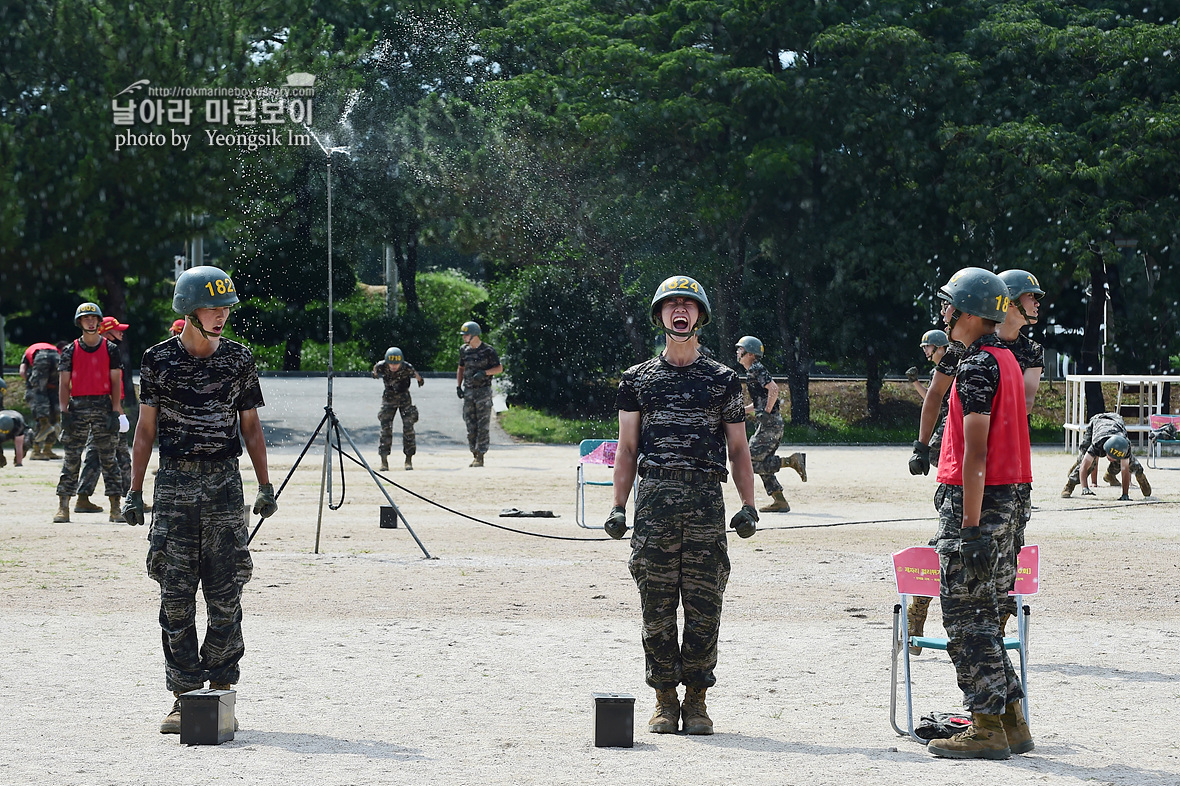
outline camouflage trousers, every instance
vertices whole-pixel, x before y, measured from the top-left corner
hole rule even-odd
[[[148,575],[160,584],[160,620],[167,689],[174,691],[185,691],[201,687],[205,681],[234,684],[239,681],[239,663],[244,653],[241,599],[243,587],[251,578],[253,566],[247,543],[248,537],[242,482],[236,460],[180,464],[164,458],[156,480],[146,565]],[[206,604],[207,626],[204,641],[198,650],[196,623],[196,592],[200,584]]]
[[[682,683],[694,687],[714,686],[722,599],[730,571],[725,528],[723,499],[720,484],[693,484],[675,481],[642,479],[639,486],[629,568],[639,590],[643,617],[642,640],[645,655],[647,684],[657,689],[673,688]],[[683,640],[678,642],[677,605],[683,604],[684,625]]]
[[[1015,597],[1008,594],[1014,588],[1015,576],[1015,564],[1021,549],[1024,545],[1026,528],[1032,512],[1031,495],[1031,483],[1016,484],[1018,512],[1013,537],[1013,545],[1012,552],[1014,564],[1013,585],[1008,587],[1002,594],[999,606],[999,611],[1001,620],[1006,614],[1016,619],[1017,613],[1017,606]]]
[[[756,429],[749,442],[750,453],[754,471],[762,480],[766,492],[769,496],[784,489],[781,484],[774,475],[781,467],[781,458],[775,455],[780,444],[783,432],[783,421],[780,413],[768,413],[763,410],[755,413]]]
[[[462,411],[464,420],[466,425],[469,448],[473,453],[483,454],[488,450],[490,435],[490,424],[492,413],[492,390],[491,385],[477,387],[470,387],[464,386],[464,395]]]
[[[100,469],[100,462],[98,450],[94,447],[94,440],[93,435],[87,442],[82,462],[80,478],[77,489],[79,495],[92,496],[96,490]],[[118,434],[115,443],[116,457],[121,480],[119,495],[125,496],[130,487],[131,473],[131,459],[128,444],[124,434]]]
[[[964,695],[966,706],[973,712],[992,715],[1001,715],[1009,703],[1023,698],[1023,691],[1017,674],[1003,646],[1003,635],[999,627],[1000,601],[1014,585],[1016,569],[1013,538],[1022,512],[1017,485],[985,486],[980,522],[981,534],[990,540],[991,574],[987,579],[979,580],[968,576],[959,553],[963,505],[963,487],[943,484],[938,487],[935,501],[939,511],[939,530],[934,543],[940,557],[941,578],[939,595],[948,642],[947,651],[955,667],[958,684]]]
[[[933,432],[929,443],[930,449],[930,463],[937,468],[939,462],[943,433],[945,424],[945,418],[941,418],[938,422]]]
[[[414,425],[418,420],[418,410],[412,403],[411,397],[407,394],[396,398],[383,398],[378,417],[381,429],[378,452],[380,456],[387,456],[391,453],[393,421],[396,415],[400,412],[402,420],[402,451],[407,456],[413,456],[416,452],[416,439]]]
[[[118,439],[118,416],[110,408],[109,398],[97,398],[91,399],[73,399],[67,414],[69,422],[63,424],[63,443],[64,451],[63,464],[56,492],[58,496],[73,496],[77,490],[83,451],[89,440],[93,438],[93,447],[97,452],[107,496],[122,496],[123,483],[116,453],[116,443]]]
[[[32,421],[31,425],[34,437],[38,429],[37,420],[45,418],[55,425],[60,418],[60,406],[56,387],[50,385],[57,377],[57,361],[59,356],[55,353],[39,352],[34,359],[33,365],[30,371],[24,399],[30,410]],[[40,441],[32,440],[35,448],[47,444],[52,445],[56,440],[56,430]]]
[[[1075,484],[1080,484],[1080,469],[1082,460],[1086,454],[1086,450],[1082,449],[1077,456],[1069,474],[1069,481]],[[1104,456],[1094,458],[1095,467],[1105,457],[1108,464],[1107,471],[1117,477],[1121,477],[1121,471],[1120,462],[1115,462]],[[1143,467],[1132,452],[1129,457],[1129,469],[1132,476],[1136,475],[1143,472]]]

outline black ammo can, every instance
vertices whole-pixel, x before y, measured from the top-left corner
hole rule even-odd
[[[380,528],[397,528],[397,514],[395,510],[392,506],[380,506]]]
[[[234,716],[236,691],[230,690],[199,689],[180,695],[181,709],[181,724],[180,743],[188,745],[216,745],[234,739]]]
[[[635,697],[627,694],[607,693],[592,693],[595,704],[595,730],[594,743],[595,747],[634,747],[634,711]]]

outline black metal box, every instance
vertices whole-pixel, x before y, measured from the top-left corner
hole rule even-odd
[[[394,508],[390,506],[380,506],[380,528],[397,528],[397,514]]]
[[[595,726],[594,741],[595,747],[634,747],[634,711],[635,697],[627,694],[607,693],[592,693],[595,704]]]
[[[181,709],[181,724],[180,743],[188,745],[215,745],[234,739],[234,716],[236,691],[230,690],[199,689],[180,695]]]

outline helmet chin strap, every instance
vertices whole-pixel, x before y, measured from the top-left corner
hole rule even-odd
[[[1018,300],[1014,301],[1017,308],[1024,318],[1026,325],[1030,325],[1035,324],[1036,320],[1030,317],[1023,306],[1023,304]]]
[[[664,330],[665,334],[669,336],[671,340],[677,343],[685,343],[699,333],[699,327],[694,327],[688,331],[678,331],[665,325]]]
[[[948,328],[947,332],[948,338],[953,338],[953,332],[956,325],[963,313],[958,309],[954,307],[948,324]]]
[[[206,340],[211,340],[211,334],[206,331],[198,318],[197,318],[194,313],[186,316],[188,322],[196,327]]]

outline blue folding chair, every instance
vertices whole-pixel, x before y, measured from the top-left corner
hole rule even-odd
[[[577,478],[575,508],[575,520],[580,527],[591,529],[603,529],[602,525],[587,525],[585,513],[585,486],[613,487],[613,480],[587,480],[585,469],[587,465],[598,465],[613,469],[617,440],[586,439],[579,443],[579,462],[577,468]],[[633,492],[637,494],[637,485]]]
[[[915,735],[910,654],[910,646],[946,651],[948,639],[944,637],[908,635],[908,607],[910,599],[915,596],[935,597],[939,596],[940,566],[937,552],[931,547],[912,547],[893,554],[896,582],[901,601],[894,608],[890,712],[890,724],[899,735],[908,736],[925,745],[927,741]],[[1029,607],[1023,604],[1023,597],[1039,592],[1039,547],[1025,545],[1018,555],[1016,585],[1010,595],[1015,596],[1017,611],[1017,636],[1004,638],[1004,649],[1018,650],[1021,682],[1024,689],[1023,710],[1026,721],[1030,719],[1029,708],[1027,670]],[[898,724],[896,716],[899,655],[903,662],[907,725],[904,731]]]

